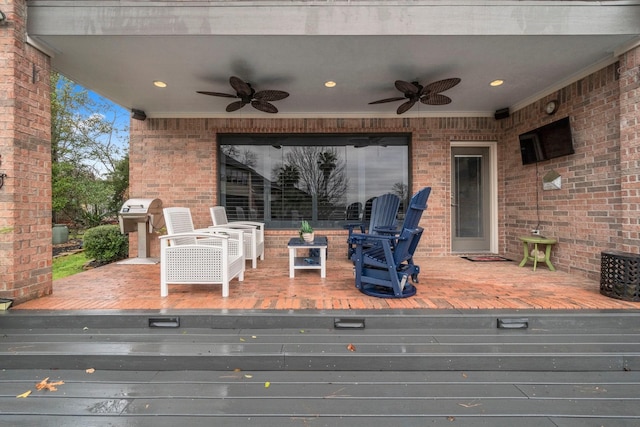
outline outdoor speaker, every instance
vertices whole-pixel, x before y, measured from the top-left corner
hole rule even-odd
[[[495,119],[498,120],[510,117],[509,108],[504,108],[495,111],[494,116]]]
[[[144,111],[136,109],[132,109],[131,112],[131,117],[134,119],[144,121],[146,118],[147,117]]]

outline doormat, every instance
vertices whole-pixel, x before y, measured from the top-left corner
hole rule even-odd
[[[509,261],[513,261],[510,259],[495,255],[477,255],[475,256],[463,256],[460,258],[466,259],[473,262],[492,262]]]

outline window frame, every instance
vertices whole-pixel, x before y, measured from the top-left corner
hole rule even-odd
[[[298,147],[302,150],[306,147],[339,147],[345,150],[344,162],[346,166],[351,159],[345,154],[351,149],[351,153],[366,153],[357,149],[361,148],[382,150],[397,146],[402,147],[406,151],[396,168],[401,176],[399,191],[405,195],[398,214],[401,218],[405,203],[411,197],[412,179],[411,167],[412,163],[412,133],[342,133],[308,134],[285,133],[279,134],[233,133],[217,134],[218,169],[218,196],[219,204],[226,207],[229,203],[230,193],[227,186],[229,178],[228,166],[232,163],[257,171],[234,158],[225,154],[225,147],[271,147],[278,150],[288,147]],[[271,209],[273,204],[272,191],[268,191],[269,206],[265,198],[262,202],[262,214],[245,215],[245,219],[250,219],[265,222],[268,227],[274,229],[298,229],[302,219],[308,220],[315,229],[343,229],[346,224],[360,221],[366,200],[357,199],[361,204],[359,219],[323,217],[319,218],[318,202],[315,201],[310,215],[287,218],[281,216],[275,220]],[[274,177],[265,173],[254,173],[264,181],[270,184],[275,183]],[[242,219],[241,214],[235,216],[235,206],[226,209],[230,220]],[[368,198],[395,191],[393,186],[372,194],[367,194]],[[366,177],[357,185],[364,186],[367,181]],[[370,164],[386,164],[382,161]],[[356,154],[364,158],[364,154]],[[330,205],[335,208],[340,205]],[[350,204],[346,203],[345,208]]]

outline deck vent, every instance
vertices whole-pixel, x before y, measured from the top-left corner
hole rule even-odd
[[[528,318],[497,318],[497,325],[498,329],[528,329],[529,323]]]
[[[179,317],[155,317],[148,319],[148,323],[150,328],[177,328],[180,326],[180,322]]]
[[[335,318],[334,321],[334,329],[365,329],[365,320],[357,318],[351,318],[347,319]]]

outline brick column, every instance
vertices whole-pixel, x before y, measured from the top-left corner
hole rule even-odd
[[[0,108],[0,173],[6,174],[4,185],[0,190],[0,297],[13,298],[17,303],[51,293],[52,289],[51,262],[52,258],[51,187],[50,102],[50,61],[48,57],[26,42],[26,23],[27,9],[26,0],[0,0],[0,8],[8,18],[0,26]]]
[[[622,215],[623,222],[622,235],[622,250],[634,253],[640,253],[640,45],[625,53],[621,58],[619,71],[620,79],[620,165],[621,173]]]

